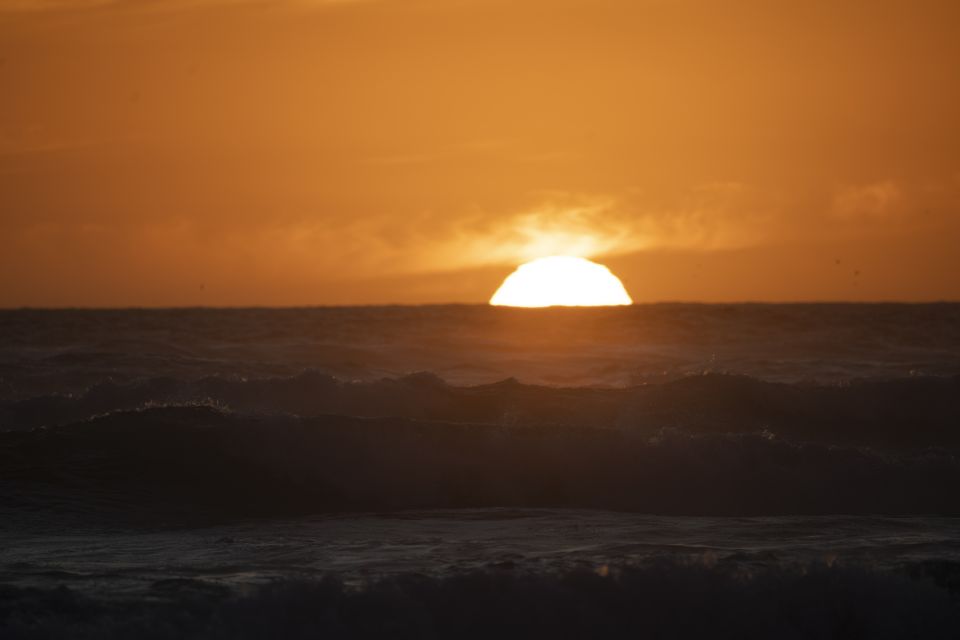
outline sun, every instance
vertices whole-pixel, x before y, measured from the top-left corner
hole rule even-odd
[[[602,306],[631,305],[632,301],[620,280],[605,266],[580,257],[564,256],[552,256],[534,260],[520,266],[507,277],[490,300],[490,305],[524,307],[574,306]]]

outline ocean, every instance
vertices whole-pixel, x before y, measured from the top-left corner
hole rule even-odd
[[[960,622],[960,304],[662,304],[625,307],[522,309],[470,305],[284,309],[0,310],[0,631],[1,638],[628,638],[958,638]]]

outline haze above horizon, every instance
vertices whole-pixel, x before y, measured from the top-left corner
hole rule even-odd
[[[746,0],[718,3],[702,0],[462,0],[309,0],[253,1],[14,0],[0,8],[0,307],[144,307],[484,303],[517,265],[550,255],[580,256],[602,263],[620,278],[633,301],[935,301],[960,299],[960,83],[956,82],[960,4],[943,0],[784,4]]]

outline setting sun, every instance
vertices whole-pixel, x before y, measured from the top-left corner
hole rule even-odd
[[[568,256],[552,256],[531,261],[522,265],[509,275],[490,300],[490,305],[528,307],[571,306],[602,306],[629,305],[633,303],[621,282],[607,267],[583,258]]]

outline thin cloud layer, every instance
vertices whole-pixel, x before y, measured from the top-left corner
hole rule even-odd
[[[313,7],[323,7],[374,2],[379,0],[5,0],[0,6],[0,12],[55,12],[80,11],[89,9],[110,7],[127,10],[159,11],[237,5],[249,5],[282,6],[306,8]]]

